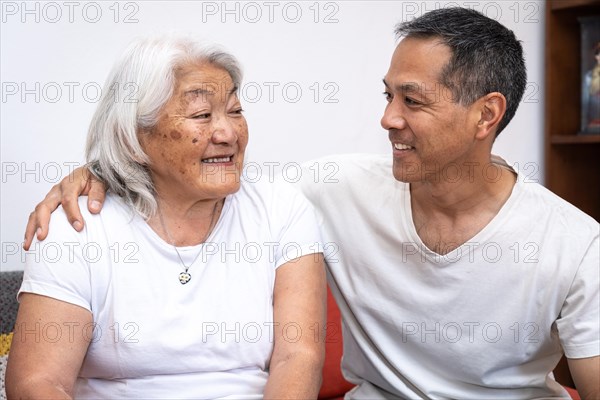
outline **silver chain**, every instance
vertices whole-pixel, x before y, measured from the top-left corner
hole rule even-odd
[[[202,252],[202,247],[192,262],[188,265],[185,264],[179,252],[171,235],[166,226],[161,209],[159,204],[158,211],[159,217],[161,225],[176,253],[181,263],[184,268],[184,273],[187,274],[189,269],[196,261]],[[204,243],[214,228],[215,218],[220,201],[216,201],[212,214],[210,224],[206,234],[200,243],[203,244]]]

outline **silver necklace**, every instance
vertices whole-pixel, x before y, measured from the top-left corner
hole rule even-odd
[[[182,285],[188,283],[191,279],[191,275],[188,271],[190,267],[194,264],[202,252],[202,247],[192,262],[188,265],[185,264],[180,254],[170,233],[166,227],[160,206],[159,204],[158,211],[159,217],[162,227],[166,234],[178,257],[180,262],[184,268],[184,272],[179,273],[179,280]],[[202,239],[201,244],[205,242],[214,227],[215,219],[217,212],[217,208],[220,201],[216,201],[212,214],[210,224],[207,232],[204,238]]]

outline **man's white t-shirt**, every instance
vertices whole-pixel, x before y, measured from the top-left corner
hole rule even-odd
[[[444,256],[434,253],[422,243],[413,224],[409,185],[393,179],[391,156],[344,155],[325,158],[306,164],[300,185],[303,192],[316,207],[322,223],[330,286],[342,313],[344,340],[343,371],[348,380],[360,385],[346,397],[367,399],[384,398],[513,398],[568,397],[567,393],[549,375],[564,352],[570,359],[600,355],[600,297],[599,224],[590,217],[536,183],[525,182],[520,176],[510,197],[493,220],[468,242]]]
[[[61,207],[52,218],[47,239],[34,244],[27,256],[24,280],[21,290],[51,297],[80,306],[92,312],[94,324],[86,328],[85,333],[91,340],[75,389],[75,398],[261,398],[268,375],[269,361],[273,347],[273,329],[283,329],[290,341],[302,334],[296,327],[275,326],[273,319],[273,293],[276,268],[303,255],[322,252],[321,238],[312,207],[301,194],[286,186],[244,182],[238,192],[227,197],[220,217],[214,229],[203,245],[177,248],[188,266],[200,254],[188,271],[193,278],[183,286],[177,277],[184,270],[172,245],[165,242],[138,216],[117,197],[109,194],[100,215],[91,215],[87,210],[85,197],[79,203],[86,222],[85,230],[78,234],[69,224]],[[62,334],[68,334],[69,326],[42,327],[41,332],[54,335],[57,328]]]

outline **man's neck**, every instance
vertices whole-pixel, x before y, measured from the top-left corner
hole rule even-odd
[[[491,163],[486,163],[471,167],[468,175],[464,170],[459,179],[440,179],[411,183],[410,187],[413,221],[418,234],[425,245],[439,254],[446,254],[468,241],[486,226],[496,215],[510,196],[516,178],[514,173],[508,169]]]

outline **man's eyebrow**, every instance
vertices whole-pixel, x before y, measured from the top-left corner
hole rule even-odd
[[[399,92],[421,92],[421,88],[422,89],[420,85],[414,82],[406,82],[394,87],[395,90]],[[381,80],[383,81],[383,84],[387,87],[385,88],[390,88],[390,85],[386,82],[385,78]]]

